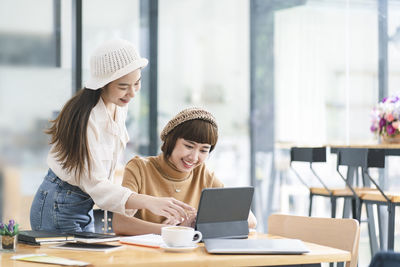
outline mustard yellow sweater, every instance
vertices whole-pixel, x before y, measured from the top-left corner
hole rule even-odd
[[[190,205],[197,209],[198,207],[202,189],[207,188],[223,187],[223,184],[215,177],[214,173],[209,171],[203,163],[195,168],[189,173],[184,173],[179,171],[169,162],[165,160],[163,154],[157,156],[144,158],[135,157],[129,161],[125,168],[122,185],[137,193],[150,195],[160,197],[173,197]],[[152,214],[147,210],[138,210],[135,217],[151,222],[160,223],[166,218]]]

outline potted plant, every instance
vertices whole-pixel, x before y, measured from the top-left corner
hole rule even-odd
[[[16,250],[17,236],[19,232],[19,225],[15,223],[14,219],[10,219],[8,224],[6,224],[0,223],[0,230],[2,249],[4,251],[14,251]]]
[[[400,143],[400,96],[389,96],[391,97],[386,97],[373,108],[372,113],[372,124],[370,130],[382,138],[383,143]]]

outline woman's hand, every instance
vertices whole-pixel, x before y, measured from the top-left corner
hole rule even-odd
[[[174,198],[170,197],[159,197],[147,196],[148,198],[145,204],[145,208],[152,212],[154,214],[166,217],[168,220],[169,218],[171,222],[176,221],[180,223],[187,219],[187,213],[195,212],[194,208]]]
[[[173,217],[165,219],[162,223],[163,224],[170,226],[175,226],[181,223],[179,222],[181,221],[178,221],[174,218]]]
[[[195,212],[189,212],[187,215],[187,219],[185,219],[182,223],[181,221],[180,226],[185,226],[194,228],[195,226],[195,225],[197,214],[196,210]]]
[[[186,217],[187,218],[182,221],[178,221],[174,218],[173,217],[165,219],[162,223],[162,224],[169,225],[178,225],[183,226],[190,227],[194,228],[196,220],[197,212],[195,211],[190,211],[192,212],[188,212]]]
[[[250,209],[248,220],[248,224],[249,228],[254,229],[256,228],[257,224],[257,220],[255,216],[254,215]]]

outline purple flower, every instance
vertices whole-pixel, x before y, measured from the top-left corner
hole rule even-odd
[[[0,223],[0,229],[4,229],[4,224],[2,223]]]
[[[375,132],[377,129],[375,125],[372,125],[370,128],[371,132]]]
[[[386,125],[386,120],[383,118],[381,118],[379,122],[379,128],[381,129],[384,128],[382,127]]]
[[[382,99],[382,103],[385,103],[387,99],[387,97],[385,97]]]
[[[392,98],[391,103],[395,103],[400,99],[398,98],[400,97],[396,96]]]
[[[9,225],[10,225],[14,226],[15,222],[13,219],[10,219],[9,221]]]
[[[388,134],[389,135],[393,135],[395,132],[395,128],[390,124],[386,126],[386,130]]]
[[[8,226],[8,230],[11,234],[13,231],[13,225],[9,224]]]

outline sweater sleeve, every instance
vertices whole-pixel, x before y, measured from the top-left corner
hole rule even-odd
[[[206,170],[206,175],[210,178],[206,179],[211,183],[208,186],[208,187],[213,188],[219,188],[224,187],[224,185],[216,176],[214,172],[207,169]]]
[[[114,184],[109,180],[110,175],[114,175],[114,169],[110,171],[113,160],[113,151],[109,144],[101,144],[99,141],[99,132],[95,124],[89,119],[87,131],[87,137],[91,169],[90,178],[88,174],[81,176],[80,185],[86,193],[90,195],[95,203],[102,209],[122,214],[126,216],[133,216],[137,210],[125,209],[125,205],[128,199],[134,192],[125,187]]]
[[[140,163],[140,158],[138,157],[134,157],[134,158],[130,160],[127,164],[125,168],[124,173],[122,184],[122,186],[127,188],[133,191],[134,192],[138,193],[141,191],[142,185],[142,178],[143,176],[141,172]]]

